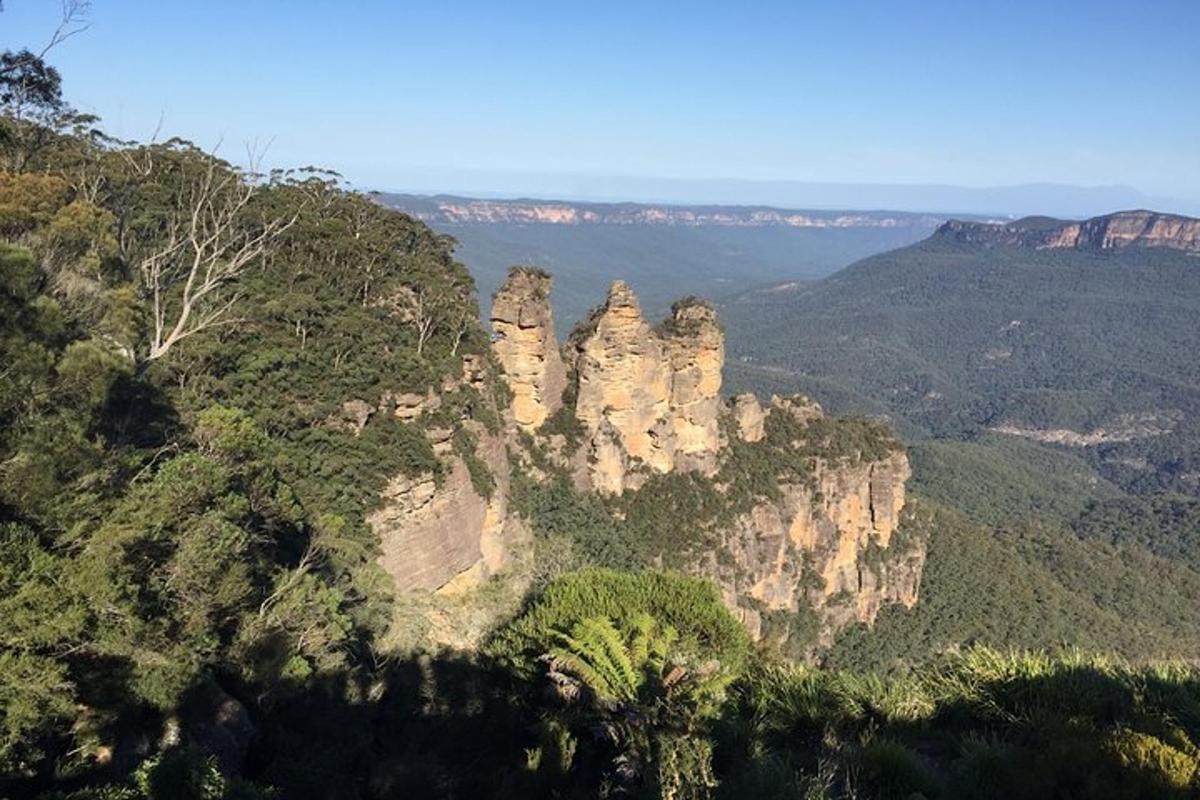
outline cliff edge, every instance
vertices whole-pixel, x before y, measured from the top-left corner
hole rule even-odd
[[[676,303],[667,319],[652,327],[643,317],[636,297],[626,283],[615,281],[604,303],[575,328],[562,350],[567,376],[553,426],[527,429],[554,463],[550,468],[525,458],[524,467],[549,478],[548,470],[570,475],[577,489],[628,502],[658,477],[689,474],[715,496],[721,513],[705,515],[699,508],[674,524],[692,532],[687,546],[657,555],[656,562],[714,578],[753,636],[786,639],[792,617],[815,612],[825,637],[852,621],[872,622],[882,606],[890,603],[915,604],[924,558],[924,543],[897,535],[905,503],[905,484],[911,473],[905,451],[885,428],[865,421],[833,419],[807,397],[772,398],[765,408],[752,394],[721,401],[721,373],[724,362],[724,334],[712,305],[692,298]],[[553,339],[547,284],[532,285],[518,269],[497,294],[492,319],[519,317],[542,321],[535,340],[540,348]],[[508,346],[512,336],[497,329],[495,353],[510,381],[527,381],[529,356]],[[545,383],[513,393],[546,396]],[[560,430],[574,430],[575,441],[567,442]]]
[[[1103,250],[1128,247],[1165,248],[1200,254],[1200,219],[1143,210],[1118,212],[1081,221],[1066,221],[1043,217],[1031,217],[1004,224],[985,223],[950,220],[939,227],[934,237],[973,245],[1021,247],[1040,249],[1069,248],[1087,250]]]

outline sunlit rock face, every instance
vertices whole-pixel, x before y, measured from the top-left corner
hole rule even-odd
[[[673,465],[674,445],[671,427],[667,418],[670,398],[670,373],[662,342],[642,317],[637,299],[626,284],[617,280],[611,287],[606,303],[592,319],[590,333],[582,337],[576,348],[575,363],[578,380],[576,415],[589,431],[595,433],[606,423],[614,429],[626,454],[659,472],[669,471]]]
[[[615,281],[605,302],[572,336],[574,366],[578,381],[575,414],[592,436],[601,435],[604,424],[612,427],[631,466],[642,466],[658,474],[678,470],[714,471],[720,443],[719,425],[721,373],[724,362],[724,336],[711,307],[698,301],[678,303],[659,330],[652,329],[642,316],[637,299],[626,283]],[[619,492],[628,482],[606,479],[593,481],[593,487]],[[601,466],[606,475],[611,472],[611,462]]]
[[[529,269],[515,269],[495,296],[490,314],[494,338],[493,350],[503,369],[513,396],[511,408],[515,422],[521,429],[532,430],[539,426],[561,406],[563,390],[566,386],[566,371],[554,333],[554,321],[549,299],[551,278],[543,272]]]
[[[793,612],[808,606],[817,612],[825,642],[840,628],[855,621],[871,624],[884,604],[915,605],[925,554],[923,542],[906,542],[901,548],[892,545],[906,502],[905,484],[911,474],[907,455],[899,448],[882,458],[849,465],[816,462],[809,482],[782,485],[780,500],[759,503],[724,532],[718,554],[704,560],[702,570],[720,584],[727,600],[757,638],[763,630],[763,614],[776,611]],[[820,406],[802,397],[773,399],[767,414],[789,414],[805,423],[822,418]],[[734,399],[729,414],[749,419],[750,436],[761,439],[762,411],[744,395]]]
[[[823,642],[854,620],[871,623],[885,604],[915,604],[925,554],[924,545],[898,533],[910,468],[903,450],[889,439],[855,439],[854,430],[826,417],[820,406],[805,396],[773,397],[765,404],[747,393],[723,402],[724,332],[711,305],[693,298],[676,303],[667,319],[653,327],[643,318],[637,298],[625,283],[614,282],[603,304],[578,326],[562,349],[554,337],[549,277],[538,270],[515,269],[493,300],[493,360],[480,353],[464,357],[462,375],[422,394],[388,395],[380,408],[349,402],[330,423],[356,435],[376,413],[392,413],[404,424],[418,426],[440,463],[437,473],[393,477],[368,520],[380,538],[381,562],[399,592],[435,592],[441,598],[467,591],[505,570],[529,534],[525,522],[509,507],[513,463],[536,479],[560,475],[572,480],[578,489],[612,496],[636,492],[655,475],[686,471],[710,478],[707,491],[727,494],[751,468],[777,471],[778,486],[767,492],[755,477],[756,491],[718,521],[680,519],[680,525],[705,524],[703,545],[683,558],[681,567],[712,579],[755,638],[779,637],[776,615],[816,614]],[[506,409],[488,379],[497,366],[512,395]]]
[[[1038,218],[1029,218],[1001,224],[950,220],[938,229],[936,236],[981,246],[1029,247],[1039,249],[1069,248],[1096,250],[1130,247],[1166,248],[1190,252],[1200,252],[1200,219],[1140,210],[1122,212],[1096,217],[1080,222]]]
[[[709,305],[699,302],[676,303],[669,320],[663,326],[665,350],[670,369],[671,391],[669,405],[675,454],[675,468],[710,473],[715,471],[720,444],[719,415],[721,408],[720,393],[724,360],[724,335],[714,310]]]

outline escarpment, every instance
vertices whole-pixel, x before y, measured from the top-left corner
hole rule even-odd
[[[385,395],[380,407],[370,413],[390,413],[425,439],[437,465],[413,474],[393,475],[383,490],[379,507],[367,517],[380,540],[380,562],[398,592],[423,591],[472,586],[504,569],[524,532],[519,520],[509,513],[510,466],[507,455],[507,435],[496,414],[496,401],[485,381],[479,357],[465,356],[461,378],[444,380],[436,393]]]
[[[696,470],[710,475],[715,468],[721,438],[718,430],[719,394],[724,356],[724,337],[712,308],[698,299],[676,303],[669,318],[656,331],[643,319],[637,299],[622,281],[613,283],[606,302],[573,332],[569,345],[576,381],[574,413],[588,432],[595,458],[590,461],[589,487],[612,494],[635,486],[645,474]],[[604,445],[613,434],[633,470],[615,470],[612,449]]]
[[[669,567],[712,578],[754,637],[782,642],[803,637],[811,647],[852,621],[872,622],[883,605],[916,603],[925,543],[905,534],[901,523],[909,465],[904,451],[884,427],[862,420],[838,420],[805,397],[772,398],[765,406],[751,394],[720,398],[725,336],[713,307],[695,298],[676,302],[666,320],[653,327],[644,319],[633,291],[620,281],[561,348],[554,335],[548,274],[521,267],[495,295],[491,312],[493,360],[473,355],[464,360],[462,376],[427,392],[391,396],[379,408],[348,402],[332,424],[354,431],[371,415],[390,414],[426,439],[437,466],[393,477],[369,521],[381,539],[381,562],[399,592],[458,592],[504,572],[529,541],[527,530],[539,527],[527,502],[513,502],[514,487],[564,482],[579,496],[598,494],[612,518],[613,545],[645,567]],[[508,390],[488,383],[488,370],[498,370]],[[604,564],[604,541],[590,551]]]
[[[872,622],[882,605],[916,603],[925,543],[897,534],[905,501],[905,483],[911,473],[905,452],[886,430],[869,422],[829,418],[815,402],[803,397],[773,398],[766,408],[752,395],[740,395],[723,404],[720,395],[725,337],[712,306],[694,299],[677,302],[666,320],[653,329],[642,316],[637,299],[625,283],[614,282],[605,302],[575,329],[563,350],[568,369],[565,403],[556,414],[574,419],[577,442],[565,448],[560,423],[533,431],[535,445],[550,454],[554,468],[571,477],[578,489],[614,496],[620,508],[657,477],[691,472],[717,495],[721,513],[707,516],[701,510],[673,522],[679,528],[694,530],[691,544],[676,552],[656,552],[656,542],[643,543],[653,562],[713,577],[754,636],[787,638],[789,626],[779,621],[814,612],[826,636],[851,621]],[[548,292],[521,292],[530,319],[548,320]],[[496,355],[506,372],[523,374],[523,364],[497,339]],[[526,279],[516,272],[497,296],[509,304]]]
[[[964,243],[986,246],[1028,247],[1039,249],[1062,249],[1103,250],[1128,247],[1166,248],[1200,254],[1200,219],[1170,214],[1140,210],[1119,212],[1082,221],[1068,221],[1037,217],[1026,218],[1009,223],[999,224],[950,220],[938,229],[936,236]]]
[[[872,623],[882,606],[895,603],[910,607],[916,603],[925,554],[924,543],[898,535],[905,502],[905,483],[912,473],[904,451],[888,448],[871,453],[853,452],[812,454],[805,474],[794,473],[780,481],[777,498],[759,500],[751,510],[721,532],[719,550],[705,561],[704,569],[725,589],[727,599],[755,637],[787,637],[789,631],[777,623],[792,613],[811,609],[819,619],[823,643],[838,629],[854,621]],[[806,426],[828,431],[834,423],[813,404],[799,405],[777,399],[766,413],[766,427],[775,429],[763,445],[763,458],[786,458],[781,448],[809,449],[815,442],[779,440],[778,430],[792,429],[807,437]]]

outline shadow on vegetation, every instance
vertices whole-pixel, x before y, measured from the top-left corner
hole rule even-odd
[[[712,767],[718,784],[711,792],[698,784],[689,796],[727,798],[1099,798],[1120,800],[1196,797],[1200,731],[1200,678],[1183,666],[1136,668],[1076,657],[1012,656],[977,649],[912,676],[888,679],[778,664],[755,666],[730,689],[728,702],[701,732],[715,745]],[[579,751],[566,771],[552,758],[538,759],[549,720],[575,726],[542,677],[527,682],[472,655],[420,656],[386,664],[372,672],[322,675],[271,697],[241,698],[251,711],[256,736],[240,771],[253,787],[269,786],[285,798],[388,798],[661,797],[658,786],[609,786],[602,766],[608,757],[597,730],[574,729]],[[210,797],[171,783],[148,795],[75,794],[69,797]],[[199,718],[212,713],[211,698],[184,712],[185,741]],[[221,797],[261,797],[230,789]]]

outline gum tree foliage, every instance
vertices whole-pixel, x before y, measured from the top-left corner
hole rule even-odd
[[[499,627],[481,653],[393,658],[375,649],[389,612],[387,585],[375,564],[375,539],[365,522],[388,476],[439,471],[420,422],[402,425],[390,411],[396,392],[423,392],[461,374],[466,355],[494,378],[468,275],[445,238],[340,186],[337,176],[314,169],[255,176],[179,139],[147,144],[112,141],[62,104],[56,75],[35,53],[17,53],[0,64],[0,80],[25,82],[3,100],[0,183],[0,796],[52,798],[447,797],[1191,797],[1197,792],[1200,686],[1193,666],[1169,663],[1133,667],[1112,659],[966,648],[964,642],[1057,646],[1059,638],[1145,657],[1200,643],[1195,572],[1187,565],[1193,507],[1179,500],[1149,510],[1177,524],[1175,535],[1144,548],[1138,505],[1092,505],[1074,534],[1045,524],[987,530],[950,512],[913,509],[932,541],[922,601],[914,610],[885,609],[873,632],[849,628],[827,658],[848,671],[784,665],[753,647],[712,584],[670,573],[587,569],[540,583],[520,614]],[[734,451],[721,478],[726,494],[687,478],[655,481],[644,495],[612,503],[582,499],[559,481],[520,490],[539,537],[569,539],[580,562],[618,563],[627,570],[701,536],[729,510],[777,492],[776,467],[803,481],[814,459],[871,458],[896,446],[880,426],[856,422],[772,426],[764,442]],[[242,707],[258,734],[236,776],[202,746],[214,721],[213,695]],[[484,388],[445,391],[438,425],[471,417],[497,425]],[[359,398],[373,410],[361,428],[347,426],[341,404]],[[1013,478],[1002,496],[1032,495],[1035,489]],[[185,212],[198,207],[215,215],[193,227]],[[900,671],[891,677],[860,673],[868,665]]]
[[[60,75],[37,54],[22,50],[0,60],[0,475],[0,794],[27,794],[51,780],[88,781],[123,742],[159,742],[199,689],[216,684],[249,708],[260,730],[271,731],[280,709],[330,678],[377,668],[372,643],[388,622],[388,586],[375,561],[377,542],[364,521],[389,475],[439,469],[419,425],[404,426],[390,414],[388,393],[423,391],[461,373],[463,355],[485,353],[470,277],[450,256],[451,243],[413,220],[342,188],[336,175],[311,168],[259,176],[178,139],[142,144],[107,138],[62,101]],[[342,402],[362,398],[380,409],[357,435],[338,422]],[[168,796],[123,781],[110,796]],[[463,389],[458,407],[483,406],[477,391]],[[425,293],[419,313],[396,300]]]

